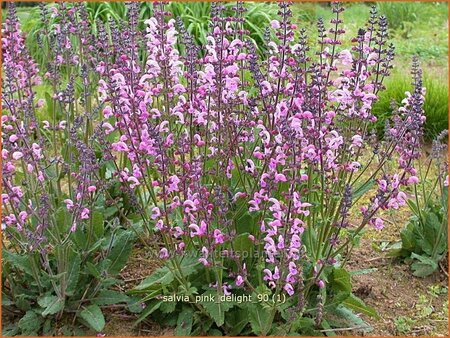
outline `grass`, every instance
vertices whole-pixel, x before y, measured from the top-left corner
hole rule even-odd
[[[448,128],[448,85],[446,81],[437,80],[427,73],[424,78],[424,86],[426,90],[424,109],[426,114],[425,133],[425,140],[430,141],[436,137],[441,131]],[[391,101],[394,100],[399,106],[405,97],[405,91],[412,91],[411,80],[409,74],[399,70],[396,70],[391,77],[386,80],[386,90],[379,93],[379,99],[374,105],[373,112],[379,118],[378,125],[379,132],[383,131],[385,119],[391,115]]]

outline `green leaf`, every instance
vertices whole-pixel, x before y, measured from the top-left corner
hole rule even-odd
[[[90,262],[87,262],[86,265],[87,270],[89,273],[90,274],[96,278],[99,279],[101,278],[101,276],[100,272],[95,265]]]
[[[207,335],[210,336],[223,336],[222,332],[220,330],[216,329],[212,328],[214,329],[211,329],[209,330]]]
[[[359,298],[352,294],[343,302],[344,306],[357,312],[357,313],[361,313],[374,318],[379,318],[379,316],[374,308],[371,307],[367,305]]]
[[[92,215],[92,225],[93,231],[97,238],[101,238],[103,236],[104,232],[104,217],[103,213],[98,211],[94,211]]]
[[[2,253],[2,259],[7,262],[8,262],[13,266],[28,274],[29,275],[34,277],[33,271],[30,259],[31,258],[24,255],[23,256],[18,254],[10,252],[3,248]]]
[[[418,277],[425,277],[432,274],[432,273],[436,271],[438,267],[438,263],[429,257],[412,253],[411,256],[414,260],[415,259],[419,260],[419,262],[416,262],[411,265],[412,270],[414,271],[413,274],[414,275]]]
[[[351,293],[350,291],[337,291],[332,294],[332,296],[328,297],[325,307],[327,309],[331,309],[335,308],[340,305],[347,299],[348,299]]]
[[[311,318],[307,317],[299,317],[293,321],[291,327],[291,331],[295,331],[300,330],[305,333],[309,331],[314,329],[315,325],[315,321]]]
[[[82,312],[81,310],[80,317],[86,322],[90,328],[97,332],[101,332],[103,329],[105,325],[105,319],[103,314],[99,306],[97,305],[88,305]]]
[[[43,308],[45,308],[43,312],[42,311],[42,316],[52,315],[53,314],[57,313],[63,309],[64,308],[65,300],[53,295],[54,296],[46,296],[38,299],[38,304]]]
[[[154,271],[150,276],[145,279],[131,291],[133,292],[140,291],[150,289],[160,288],[162,284],[163,285],[168,285],[174,280],[174,276],[172,272],[167,267],[163,267]]]
[[[219,296],[215,290],[209,290],[202,294],[202,299],[208,299],[209,296],[212,295],[213,301],[204,301],[200,302],[205,310],[210,316],[214,321],[218,327],[223,326],[225,317],[225,312],[232,308],[235,305],[231,302],[223,302],[219,301]]]
[[[332,272],[330,280],[330,284],[333,289],[334,290],[338,291],[351,292],[352,288],[350,277],[350,275],[345,269],[341,268],[334,268]]]
[[[304,243],[306,248],[306,252],[310,253],[315,252],[315,249],[317,245],[317,234],[316,229],[312,226],[310,227],[306,227],[302,237],[302,243]]]
[[[265,336],[270,329],[271,325],[271,315],[268,309],[263,308],[260,304],[249,304],[248,308],[250,325],[251,325],[253,331],[256,335],[260,335]]]
[[[2,297],[1,295],[2,302],[2,306],[9,306],[14,305],[14,302],[7,296],[2,292]]]
[[[243,215],[237,219],[236,224],[237,232],[238,234],[247,233],[253,233],[255,228],[254,223],[255,223],[253,218],[248,212]]]
[[[178,317],[177,322],[177,326],[175,331],[175,335],[178,336],[189,336],[192,330],[193,318],[193,309],[189,306],[184,306]]]
[[[184,256],[180,264],[182,274],[186,277],[196,272],[200,266],[200,263],[198,262],[198,258],[190,256]]]
[[[60,233],[64,233],[68,232],[71,226],[70,222],[72,217],[68,211],[66,207],[61,207],[56,210],[55,214],[55,218],[58,229]]]
[[[353,194],[353,199],[356,201],[372,188],[376,181],[373,179],[370,180],[354,189]]]
[[[226,312],[225,317],[225,322],[228,328],[227,335],[231,336],[235,336],[239,335],[249,322],[247,309],[245,307],[241,308],[237,307],[231,311]]]
[[[340,319],[338,320],[344,320],[347,327],[351,326],[355,327],[359,327],[359,330],[361,330],[367,333],[373,331],[373,328],[359,317],[355,314],[349,309],[343,306],[340,306],[332,312]]]
[[[27,311],[25,315],[19,320],[18,325],[22,332],[22,335],[37,335],[43,321],[42,317],[38,316],[34,311],[30,310],[28,311]]]
[[[140,313],[143,311],[142,302],[140,297],[129,297],[128,303],[127,306],[128,311],[129,311],[132,313]]]
[[[336,336],[336,332],[335,334],[332,330],[329,329],[333,329],[332,328],[328,322],[327,320],[323,319],[321,322],[321,327],[326,330],[330,330],[328,331],[326,331],[325,334],[327,336]]]
[[[135,236],[132,231],[124,231],[118,235],[108,256],[106,257],[112,262],[108,268],[108,272],[113,275],[119,273],[126,263],[131,252]]]
[[[175,301],[163,301],[159,309],[162,313],[166,313],[166,314],[174,312],[176,308],[177,302]]]
[[[409,199],[408,198],[407,203],[408,205],[415,215],[418,216],[420,215],[420,211],[417,205],[413,200]]]
[[[251,256],[251,252],[254,244],[253,243],[248,237],[250,234],[246,232],[239,235],[234,239],[234,246],[235,254],[239,255],[244,258],[252,257]]]
[[[414,232],[414,223],[410,220],[406,227],[401,231],[400,235],[402,242],[402,249],[411,252],[415,249],[416,245],[416,242]]]
[[[79,275],[81,262],[81,257],[78,253],[74,252],[73,252],[71,256],[70,256],[68,269],[67,273],[66,284],[67,286],[65,291],[66,295],[71,296],[73,295],[77,288],[78,283],[79,279]]]
[[[12,336],[17,336],[19,333],[19,328],[16,324],[12,324],[12,323],[7,325],[2,328],[2,335],[3,337]]]
[[[155,311],[161,306],[162,302],[163,301],[154,301],[147,305],[146,307],[139,317],[133,325],[133,327],[137,326],[137,325]]]
[[[127,302],[129,301],[129,297],[125,294],[121,292],[117,291],[109,290],[104,290],[99,293],[97,297],[95,297],[94,302],[97,305],[109,305]]]

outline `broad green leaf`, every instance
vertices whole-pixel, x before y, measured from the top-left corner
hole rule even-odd
[[[353,190],[353,199],[356,201],[372,188],[376,181],[373,179],[372,179],[358,186],[358,187]]]
[[[98,305],[109,305],[127,302],[129,301],[129,297],[125,294],[121,292],[117,291],[109,290],[104,290],[99,293],[97,297],[94,298],[94,303]]]
[[[180,264],[181,270],[182,273],[184,277],[186,277],[196,272],[200,266],[200,263],[198,262],[198,258],[189,256],[184,256]]]
[[[417,205],[413,200],[409,199],[408,198],[407,203],[408,205],[415,215],[418,216],[420,215],[420,211]]]
[[[67,233],[69,230],[71,226],[70,222],[72,217],[68,211],[66,207],[61,207],[56,210],[55,215],[56,222],[58,229],[60,233]]]
[[[19,269],[31,276],[34,276],[31,262],[29,257],[20,255],[15,253],[13,253],[3,248],[2,253],[2,259],[6,262],[12,263],[10,264]]]
[[[43,321],[42,317],[38,316],[34,311],[30,310],[28,311],[27,311],[25,315],[19,320],[18,325],[22,332],[22,335],[37,335]]]
[[[104,217],[103,213],[98,211],[94,211],[92,215],[92,229],[94,233],[97,238],[101,238],[103,236],[104,232]]]
[[[343,302],[343,305],[352,310],[353,310],[358,313],[361,313],[374,318],[379,318],[379,317],[375,309],[367,305],[359,298],[352,294]]]
[[[239,335],[249,322],[248,313],[247,308],[242,308],[236,307],[231,311],[226,312],[225,317],[225,323],[229,328],[227,334],[231,336],[235,336]]]
[[[90,328],[97,332],[101,332],[103,329],[105,325],[105,319],[103,314],[99,306],[97,305],[89,305],[80,313],[80,317],[88,324]]]
[[[77,288],[78,283],[80,275],[81,256],[75,252],[73,252],[70,256],[68,268],[66,281],[66,285],[67,285],[65,293],[70,296],[73,295]]]
[[[133,325],[133,327],[137,326],[137,325],[160,307],[162,303],[162,301],[158,300],[160,301],[153,301],[148,305],[146,307],[142,312],[139,317]]]
[[[331,287],[335,290],[347,292],[351,292],[352,287],[350,277],[350,275],[345,269],[341,268],[334,268],[331,275],[330,282]]]
[[[118,235],[108,256],[107,257],[111,262],[111,263],[108,269],[109,273],[113,275],[119,273],[122,268],[124,267],[127,262],[132,249],[133,243],[135,236],[132,231],[124,231]]]
[[[406,250],[406,251],[410,252],[414,250],[416,246],[416,242],[414,232],[414,224],[411,220],[401,232],[400,235],[402,242],[402,249]]]
[[[133,292],[145,290],[151,288],[160,288],[161,285],[167,285],[171,283],[174,279],[174,276],[172,272],[167,267],[163,267],[154,271],[150,276],[145,279],[138,285],[132,290]]]
[[[19,333],[19,329],[18,325],[14,324],[9,324],[7,325],[2,327],[2,335],[3,337],[12,336],[17,336]]]
[[[55,314],[62,310],[64,308],[65,300],[60,298],[56,296],[48,296],[38,299],[38,303],[41,307],[45,308],[43,312],[42,311],[42,316],[46,317],[44,316]]]
[[[190,336],[192,330],[193,318],[193,309],[189,306],[183,306],[182,310],[178,316],[177,322],[177,326],[175,330],[175,335],[178,336]]]
[[[252,303],[248,305],[249,319],[253,331],[256,335],[260,335],[265,336],[269,332],[271,325],[271,315],[268,309],[264,308],[259,304]]]
[[[238,234],[247,233],[253,233],[254,231],[254,219],[248,212],[243,215],[237,219],[236,223],[237,231]]]
[[[99,279],[101,278],[101,276],[100,272],[95,265],[90,262],[87,262],[86,264],[86,268],[89,273],[90,274],[96,278]]]
[[[324,330],[328,330],[325,333],[326,336],[336,336],[336,333],[335,333],[331,330],[332,328],[326,319],[324,319],[321,321],[321,325]]]
[[[315,323],[314,319],[307,317],[301,317],[294,320],[291,325],[291,331],[297,331],[306,332],[309,330],[314,329],[315,325]]]
[[[2,297],[1,295],[2,302],[2,306],[9,306],[14,304],[14,302],[7,296],[2,292]]]
[[[414,262],[411,266],[412,270],[414,271],[413,274],[414,275],[418,277],[425,277],[432,274],[432,273],[436,271],[438,267],[438,263],[429,257],[412,253],[411,257],[420,261]]]
[[[302,241],[307,249],[306,252],[311,253],[315,252],[315,249],[317,245],[317,233],[314,227],[313,226],[309,226],[308,228],[307,226],[302,236]]]
[[[175,301],[163,301],[159,309],[162,313],[166,313],[166,314],[174,312],[176,308],[177,302]]]
[[[232,308],[234,305],[233,303],[224,301],[224,302],[219,301],[219,296],[215,290],[209,290],[202,294],[202,299],[207,299],[209,295],[213,295],[214,301],[204,301],[200,302],[205,310],[210,316],[214,321],[218,327],[223,326],[225,317],[225,312]]]
[[[327,309],[331,309],[335,308],[340,305],[347,299],[348,299],[351,293],[350,291],[335,291],[327,300],[325,307]]]
[[[364,332],[369,332],[373,331],[373,328],[358,316],[355,314],[349,309],[343,306],[340,306],[334,310],[332,314],[335,314],[339,320],[341,320],[345,321],[345,324],[341,326],[350,327],[359,327],[358,331],[359,330],[362,330]]]
[[[246,232],[239,235],[234,239],[234,247],[235,253],[245,258],[246,257],[251,257],[251,252],[253,245],[253,243],[248,237],[250,234]]]
[[[142,305],[143,304],[140,297],[129,297],[128,303],[127,306],[128,311],[129,311],[132,313],[141,313],[143,310],[144,309]]]

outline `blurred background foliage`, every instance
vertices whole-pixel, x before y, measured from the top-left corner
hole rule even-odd
[[[361,2],[361,3],[345,3],[346,10],[343,15],[345,29],[354,36],[359,28],[364,26],[368,18],[370,6],[377,5],[379,14],[387,16],[390,27],[391,40],[396,47],[396,57],[392,74],[386,83],[387,90],[381,93],[379,100],[374,107],[374,112],[379,117],[378,128],[382,132],[385,117],[390,114],[391,99],[400,104],[406,90],[410,89],[409,70],[412,55],[419,55],[425,75],[425,84],[427,91],[425,109],[427,117],[426,128],[426,140],[430,141],[435,135],[448,127],[448,7],[446,2]],[[198,43],[204,43],[209,29],[208,20],[210,13],[210,2],[174,2],[169,4],[168,9],[175,17],[181,17],[186,28]],[[245,27],[250,33],[250,37],[257,43],[259,53],[263,52],[264,32],[270,21],[277,18],[278,7],[275,2],[245,2]],[[308,31],[310,42],[314,43],[316,39],[316,19],[322,17],[326,23],[331,19],[330,3],[298,2],[292,5],[293,17],[292,21]],[[28,41],[31,52],[39,63],[39,48],[32,37],[41,27],[37,2],[28,3],[18,2],[18,13],[25,32],[31,37]],[[106,21],[111,19],[120,24],[128,14],[123,2],[87,2],[91,21]],[[142,28],[144,27],[143,21],[151,16],[153,8],[151,2],[142,2],[140,15]],[[233,15],[234,2],[225,2],[226,14]],[[342,48],[348,47],[351,41],[342,41]]]

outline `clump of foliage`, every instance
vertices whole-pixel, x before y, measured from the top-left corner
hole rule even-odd
[[[420,14],[423,10],[423,5],[418,2],[378,2],[377,6],[380,12],[389,20],[390,26],[393,29],[401,29],[405,27],[409,23],[413,23],[421,16]]]
[[[442,156],[447,153],[447,146],[445,142],[448,134],[448,130],[444,130],[433,142],[432,149],[429,156],[419,168],[420,178],[421,183],[414,187],[414,199],[408,200],[408,204],[413,214],[408,223],[401,233],[401,248],[393,250],[390,254],[394,256],[398,256],[406,258],[412,261],[411,267],[415,275],[421,277],[425,277],[438,270],[440,261],[447,259],[448,248],[448,163]],[[432,173],[438,173],[433,176]]]
[[[394,47],[388,43],[387,20],[372,8],[366,27],[359,30],[350,49],[339,48],[345,35],[342,19],[343,7],[337,2],[331,7],[334,17],[328,26],[321,18],[317,21],[318,42],[310,45],[306,32],[293,23],[289,4],[280,2],[277,16],[264,36],[264,58],[259,56],[246,24],[246,6],[238,2],[231,17],[223,4],[212,4],[205,42],[195,40],[180,18],[175,20],[165,3],[154,3],[152,16],[145,21],[145,30],[140,29],[140,3],[127,3],[125,22],[91,22],[86,4],[61,2],[51,8],[41,5],[42,28],[34,34],[41,52],[41,70],[28,52],[12,5],[3,32],[4,77],[2,135],[4,230],[3,291],[8,298],[10,310],[20,318],[15,333],[45,333],[57,322],[71,317],[99,332],[104,328],[101,305],[120,303],[141,314],[138,323],[150,316],[163,324],[174,326],[178,335],[319,334],[350,325],[370,329],[357,314],[376,316],[376,312],[353,294],[349,274],[345,268],[351,245],[366,227],[384,228],[379,210],[397,209],[407,204],[406,191],[419,182],[414,164],[419,157],[424,125],[422,74],[415,58],[412,67],[413,88],[391,119],[386,137],[381,141],[376,139],[373,106],[393,65]],[[131,291],[133,298],[110,289],[126,261],[134,239],[139,238],[162,267]],[[37,98],[36,89],[43,82],[50,91]],[[363,196],[370,200],[357,211],[354,207]],[[185,54],[178,53],[177,44],[184,45]],[[49,120],[38,119],[41,111]]]

